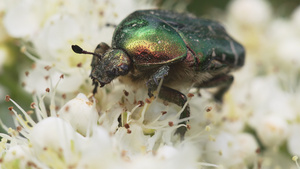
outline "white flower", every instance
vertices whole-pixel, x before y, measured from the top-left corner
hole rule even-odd
[[[275,149],[267,149],[263,154],[264,159],[261,164],[259,164],[261,167],[262,168],[272,169],[277,168],[287,168],[296,169],[296,164],[292,161],[291,156],[287,156],[283,153]]]
[[[268,23],[271,17],[272,11],[270,5],[267,1],[263,0],[233,0],[230,5],[229,8],[229,13],[230,17],[234,19],[238,23],[245,24],[245,26],[251,26],[264,25]]]
[[[6,166],[8,168],[12,167],[15,162],[19,161],[19,167],[22,168],[26,168],[26,166],[31,159],[30,156],[32,155],[32,151],[30,151],[30,147],[26,145],[16,145],[9,148],[9,149],[5,154],[4,161],[8,162],[7,163]]]
[[[248,133],[239,133],[236,137],[237,140],[240,147],[239,154],[240,156],[247,165],[253,164],[253,162],[255,162],[257,155],[257,153],[259,146],[254,136]]]
[[[230,133],[226,132],[221,132],[214,136],[213,137],[214,139],[207,142],[205,146],[205,152],[206,152],[205,156],[208,162],[215,163],[216,163],[223,166],[227,168],[229,167],[242,168],[247,166],[247,164],[250,164],[254,162],[255,152],[257,150],[258,146],[255,140],[252,135],[246,134],[242,134],[234,135]]]
[[[35,65],[31,70],[27,71],[24,73],[22,73],[21,79],[25,90],[30,93],[37,93],[38,95],[47,93],[46,92],[46,88],[51,88],[55,86],[57,82],[61,77],[62,73],[60,73],[54,70],[49,66]],[[72,88],[75,86],[71,86],[68,88]],[[76,86],[76,82],[74,85]]]
[[[98,126],[94,126],[92,130],[92,136],[90,137],[85,138],[85,141],[80,143],[76,145],[77,150],[82,154],[78,162],[77,167],[78,169],[81,168],[109,168],[116,169],[123,168],[125,164],[125,161],[123,161],[122,156],[122,151],[118,146],[119,141],[117,139],[116,141],[114,137],[111,137],[111,135],[107,130],[103,128]]]
[[[259,138],[265,146],[272,147],[280,146],[287,138],[289,131],[289,126],[287,122],[289,120],[293,120],[295,117],[295,111],[291,107],[291,101],[292,97],[285,93],[277,86],[276,77],[274,76],[270,76],[263,78],[255,78],[252,82],[251,86],[251,90],[249,90],[249,94],[248,98],[250,98],[249,104],[253,105],[252,106],[252,113],[248,121],[249,125],[257,132]]]
[[[156,156],[151,156],[153,155],[148,154],[144,156],[137,156],[134,163],[129,163],[129,165],[125,168],[132,169],[137,169],[141,168],[152,169],[166,169],[164,168],[180,169],[184,168],[189,169],[195,169],[200,167],[202,165],[199,163],[195,163],[196,160],[197,162],[198,153],[197,155],[197,151],[194,146],[189,145],[185,145],[185,146],[178,148],[173,148],[164,146],[159,149]],[[163,155],[161,154],[165,154],[168,153],[168,155]],[[215,164],[214,167],[216,167]]]
[[[171,146],[166,146],[168,145],[161,147],[157,153],[157,157],[163,159],[169,159],[173,157],[174,155],[178,153],[178,150]]]
[[[298,31],[299,34],[300,30],[299,32],[300,28],[300,6],[298,6],[295,10],[292,15],[292,24],[295,25]]]
[[[113,27],[104,26],[108,23],[113,24],[117,24],[129,14],[136,9],[154,7],[149,3],[145,3],[144,1],[138,2],[134,0],[128,0],[123,3],[116,1],[107,2],[103,0],[91,1],[79,1],[70,0],[64,1],[56,0],[52,1],[42,0],[37,2],[32,0],[28,0],[18,3],[13,3],[7,7],[4,19],[4,25],[10,36],[23,39],[26,50],[22,50],[28,57],[35,61],[36,67],[52,66],[52,73],[64,74],[66,78],[57,90],[57,92],[64,93],[68,93],[77,92],[81,86],[86,85],[92,86],[87,81],[89,73],[91,60],[92,56],[81,56],[72,52],[71,45],[76,44],[83,46],[86,50],[93,51],[97,44],[101,42],[111,43],[113,31]],[[44,90],[43,81],[41,86],[37,85],[28,84],[32,85],[30,90],[39,92]],[[40,79],[39,75],[32,74],[34,80]]]
[[[142,152],[146,152],[147,148],[147,142],[150,138],[150,136],[144,135],[143,131],[141,127],[142,126],[134,125],[130,125],[130,127],[128,130],[124,127],[121,128],[117,130],[117,131],[115,134],[117,140],[123,140],[121,146],[120,144],[120,148],[127,152],[128,152],[129,157],[133,157],[131,156],[134,155],[138,154]],[[154,147],[150,147],[150,150],[154,149],[152,148]]]
[[[293,27],[288,19],[280,18],[276,18],[270,23],[267,34],[268,38],[269,39],[273,41],[269,42],[273,45],[275,45],[271,47],[277,46],[278,44],[282,44],[281,41],[284,41],[293,38],[295,38],[295,27]],[[275,50],[275,51],[276,52],[278,50]],[[275,49],[277,48],[273,48]]]
[[[285,93],[284,93],[278,85],[278,80],[275,76],[271,75],[273,76],[263,77],[258,77],[253,79],[250,83],[250,88],[248,92],[249,103],[252,107],[252,113],[250,118],[248,122],[249,122],[252,127],[257,127],[259,126],[259,122],[267,115],[275,115],[284,119],[293,119],[294,117],[294,112],[290,107],[290,97]]]
[[[91,130],[91,126],[92,128],[96,123],[99,116],[95,106],[95,101],[94,99],[94,103],[89,101],[87,97],[83,94],[79,93],[76,98],[71,100],[62,107],[58,113],[59,117],[67,121],[72,125],[73,129],[77,131],[79,133],[85,136],[88,135]]]
[[[3,42],[9,38],[9,36],[8,36],[3,23],[3,15],[6,11],[7,6],[5,1],[1,1],[0,4],[0,42]],[[0,61],[0,63],[4,63],[2,62]],[[1,44],[0,46],[2,46]]]
[[[131,168],[180,168],[195,169],[203,166],[245,169],[250,166],[268,168],[293,166],[293,163],[285,152],[277,148],[287,141],[288,151],[291,155],[299,155],[298,145],[299,139],[297,134],[298,128],[297,121],[300,108],[298,104],[299,96],[299,56],[299,7],[295,10],[290,18],[274,18],[270,3],[264,0],[234,0],[230,3],[226,16],[222,16],[228,31],[246,47],[246,64],[241,71],[234,74],[235,80],[230,90],[226,94],[222,105],[214,102],[210,90],[201,89],[201,97],[194,97],[188,101],[191,109],[191,116],[187,119],[178,119],[183,108],[171,103],[167,104],[159,99],[148,99],[146,86],[134,89],[119,83],[117,79],[97,92],[96,100],[81,93],[90,93],[92,89],[91,80],[87,80],[90,70],[91,56],[76,55],[71,50],[70,45],[75,44],[82,46],[85,50],[92,51],[100,41],[110,44],[114,28],[105,24],[117,24],[135,9],[154,8],[152,4],[147,4],[143,1],[130,0],[120,1],[90,0],[86,1],[74,0],[39,0],[41,1],[25,0],[21,2],[11,0],[5,4],[5,8],[0,8],[0,14],[3,14],[3,26],[11,37],[19,39],[24,53],[35,62],[34,68],[22,73],[21,81],[27,91],[33,93],[34,102],[32,106],[38,121],[33,120],[26,112],[10,99],[24,116],[19,115],[15,108],[9,108],[14,114],[15,130],[0,123],[8,134],[0,133],[1,138],[0,146],[1,164],[7,168],[29,168],[34,165],[38,168]],[[189,120],[187,124],[188,129],[183,140],[175,132],[183,120]],[[259,153],[261,161],[256,159],[259,149],[257,138],[266,149]],[[244,131],[257,133],[256,137]],[[188,92],[197,94],[194,89]]]
[[[38,30],[40,22],[40,15],[37,15],[32,5],[34,1],[27,0],[25,1],[21,1],[18,3],[14,4],[14,7],[7,11],[6,16],[5,16],[3,21],[6,28],[6,29],[11,36],[16,37],[18,38],[27,36],[32,34]]]
[[[74,131],[74,130],[70,124],[59,118],[55,117],[50,117],[46,118],[35,125],[29,135],[29,139],[32,144],[33,150],[37,158],[45,164],[55,168],[57,167],[61,167],[69,165],[76,164],[76,163],[80,155],[73,152],[77,150],[73,148],[73,143],[79,139],[74,137],[80,137]],[[60,162],[66,163],[64,165],[60,164],[59,159],[60,155],[64,160]]]
[[[289,127],[286,121],[283,119],[279,117],[275,116],[267,116],[260,120],[260,122],[256,127],[257,132],[258,136],[264,145],[270,147],[278,146],[280,145],[286,140],[289,133]]]
[[[300,52],[299,46],[300,44],[300,35],[299,37],[287,38],[286,38],[283,40],[278,44],[278,48],[277,50],[278,56],[282,57],[282,61],[283,60],[290,63],[292,65],[298,67],[300,66],[299,52]]]
[[[296,125],[292,125],[291,129],[290,134],[287,140],[287,144],[288,150],[291,155],[295,155],[300,156],[300,147],[299,145],[300,141],[300,137],[299,133],[300,129],[300,125],[298,124],[294,124]]]
[[[202,165],[210,165],[204,164],[198,162],[200,151],[194,147],[192,143],[188,142],[177,144],[172,144],[173,132],[176,128],[168,131],[167,126],[157,129],[157,133],[152,136],[144,134],[141,124],[132,122],[129,127],[121,127],[114,133],[101,126],[97,126],[97,120],[95,108],[92,103],[88,101],[87,97],[80,93],[76,98],[68,102],[61,109],[58,118],[55,112],[52,112],[50,118],[45,116],[43,101],[39,100],[37,105],[33,104],[36,109],[37,116],[40,120],[36,123],[12,100],[8,96],[7,99],[13,102],[25,116],[25,120],[21,116],[17,116],[20,126],[17,131],[8,128],[2,124],[7,131],[11,133],[13,137],[4,134],[0,134],[1,136],[10,140],[10,143],[4,140],[0,145],[1,154],[5,154],[2,163],[9,168],[10,165],[21,167],[26,167],[33,165],[42,168],[66,168],[70,167],[79,168],[151,168],[184,168],[195,169]],[[20,137],[18,131],[22,133],[26,138]],[[11,110],[17,115],[17,112],[12,108]],[[16,163],[22,158],[22,163]],[[65,110],[67,106],[70,106],[66,112]],[[86,133],[87,129],[91,134]],[[49,90],[55,92],[53,88]],[[89,130],[86,126],[90,126]],[[169,143],[168,147],[165,143]]]

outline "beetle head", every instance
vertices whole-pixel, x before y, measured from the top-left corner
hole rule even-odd
[[[104,85],[109,83],[117,77],[120,76],[125,75],[129,72],[131,64],[131,61],[127,54],[122,50],[120,49],[112,49],[105,43],[100,43],[96,48],[94,52],[95,53],[85,51],[83,49],[76,45],[72,45],[72,48],[75,53],[82,54],[92,54],[93,56],[92,62],[91,64],[92,70],[90,76],[92,79],[94,84],[97,86],[96,82],[100,83],[100,87],[103,87]]]
[[[117,49],[108,49],[101,59],[97,58],[98,60],[97,62],[92,64],[92,70],[90,76],[92,79],[100,83],[101,87],[109,83],[116,78],[116,77],[125,75],[129,72],[131,64],[130,58],[128,56],[123,50]]]

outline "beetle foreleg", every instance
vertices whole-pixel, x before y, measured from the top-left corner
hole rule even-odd
[[[93,81],[92,85],[94,85],[93,94],[94,95],[97,93],[97,89],[99,84],[98,83],[97,81],[93,79]]]
[[[167,77],[170,67],[167,65],[163,65],[165,66],[160,67],[151,77],[147,82],[146,84],[148,88],[148,93],[149,97],[152,97],[153,96],[152,92],[156,90],[159,84],[160,80],[164,78],[166,75]]]

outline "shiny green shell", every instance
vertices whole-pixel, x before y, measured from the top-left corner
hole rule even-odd
[[[170,64],[184,60],[190,51],[193,62],[194,62],[192,66],[199,71],[204,71],[211,60],[217,60],[233,69],[240,67],[244,64],[244,59],[245,51],[243,47],[228,35],[223,27],[217,22],[205,19],[197,18],[191,15],[161,10],[146,10],[142,11],[136,11],[123,20],[117,27],[114,33],[112,44],[112,48],[121,49],[127,53],[137,67],[152,67],[151,65],[157,65]]]

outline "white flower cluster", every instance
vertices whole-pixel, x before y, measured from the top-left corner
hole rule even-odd
[[[299,122],[300,109],[299,105],[300,99],[300,81],[299,77],[300,69],[300,29],[299,25],[300,21],[300,6],[293,11],[290,17],[285,18],[275,17],[268,1],[264,0],[233,0],[229,6],[228,13],[226,17],[226,26],[228,31],[245,46],[247,55],[246,58],[246,63],[242,70],[235,74],[235,82],[226,97],[225,110],[226,117],[230,121],[225,123],[225,127],[232,120],[236,123],[242,123],[236,126],[236,124],[228,126],[230,131],[235,132],[236,128],[241,129],[250,128],[260,142],[262,149],[258,156],[263,158],[261,164],[262,168],[274,168],[278,167],[285,168],[291,168],[296,166],[285,153],[290,154],[290,156],[300,155],[300,148],[299,144],[300,139],[299,130],[300,123]],[[245,148],[250,146],[246,144]]]
[[[209,91],[201,90],[201,97],[189,95],[189,103],[191,111],[184,140],[174,133],[182,120],[177,119],[183,109],[171,103],[167,104],[158,99],[149,99],[145,89],[131,89],[114,80],[114,85],[100,90],[95,99],[80,93],[75,98],[71,95],[80,92],[87,93],[91,92],[91,84],[87,82],[90,69],[91,56],[78,56],[71,51],[71,44],[77,44],[90,51],[100,42],[110,43],[113,29],[105,24],[117,24],[133,10],[154,7],[142,1],[128,0],[120,1],[90,0],[86,1],[74,0],[39,0],[12,0],[5,1],[3,9],[0,1],[0,15],[3,10],[3,26],[10,37],[21,39],[23,52],[36,63],[31,70],[22,73],[22,80],[26,90],[33,93],[34,102],[31,106],[38,122],[35,122],[30,115],[33,111],[26,112],[8,96],[6,100],[12,102],[15,106],[9,108],[13,115],[16,129],[8,128],[1,121],[1,125],[9,134],[0,133],[0,168],[126,168],[130,169],[139,168],[154,169],[167,168],[177,169],[216,168],[245,169],[249,166],[256,168],[298,168],[288,154],[300,156],[299,136],[300,88],[300,62],[298,54],[300,53],[300,6],[295,10],[289,19],[274,18],[272,9],[267,0],[232,0],[225,15],[221,17],[229,33],[245,46],[247,53],[245,66],[235,74],[235,81],[229,92],[225,96],[223,106],[212,101]],[[189,91],[196,95],[197,91]],[[297,162],[296,156],[292,159]]]
[[[52,115],[48,117],[44,101],[45,96],[39,98],[35,98],[35,102],[31,106],[35,111],[38,120],[37,124],[23,109],[8,96],[6,98],[7,101],[11,101],[19,110],[24,117],[23,117],[12,107],[9,108],[14,115],[16,129],[8,128],[1,122],[2,127],[7,131],[9,135],[0,133],[2,139],[0,145],[1,166],[5,168],[86,168],[169,168],[198,168],[201,166],[215,166],[215,165],[197,162],[201,151],[191,142],[185,143],[180,143],[177,135],[173,134],[177,127],[172,127],[169,122],[170,118],[162,119],[156,119],[146,122],[152,118],[145,118],[146,109],[152,111],[156,109],[162,110],[162,108],[153,107],[158,105],[154,99],[152,103],[140,103],[131,111],[127,111],[126,124],[122,127],[118,127],[118,116],[124,111],[119,105],[114,109],[99,114],[96,108],[96,100],[90,101],[85,95],[80,93],[77,97],[69,101],[57,111],[51,108],[58,106],[52,101],[49,108]],[[141,117],[137,120],[133,119],[129,115],[138,109],[140,106]],[[156,129],[155,133],[145,134],[152,127]],[[48,94],[54,96],[55,88],[49,90]],[[179,122],[174,119],[174,123]]]
[[[28,92],[45,93],[45,88],[49,87],[49,81],[43,77],[47,76],[57,80],[61,74],[65,74],[65,79],[56,90],[61,93],[69,93],[77,91],[84,83],[89,73],[91,56],[79,56],[73,53],[71,49],[71,44],[77,44],[82,46],[86,49],[92,51],[98,43],[103,42],[110,44],[113,31],[113,27],[106,26],[106,24],[118,24],[123,18],[136,9],[153,7],[152,5],[148,5],[144,2],[131,0],[121,1],[89,0],[90,1],[70,0],[65,1],[59,0],[50,1],[46,0],[37,1],[33,0],[20,1],[19,0],[5,2],[6,8],[5,15],[3,19],[3,24],[8,34],[12,37],[22,39],[23,43],[23,47],[22,51],[29,57],[35,61],[34,69],[29,71],[30,76],[22,79],[25,88]],[[53,68],[45,74],[44,67]]]

